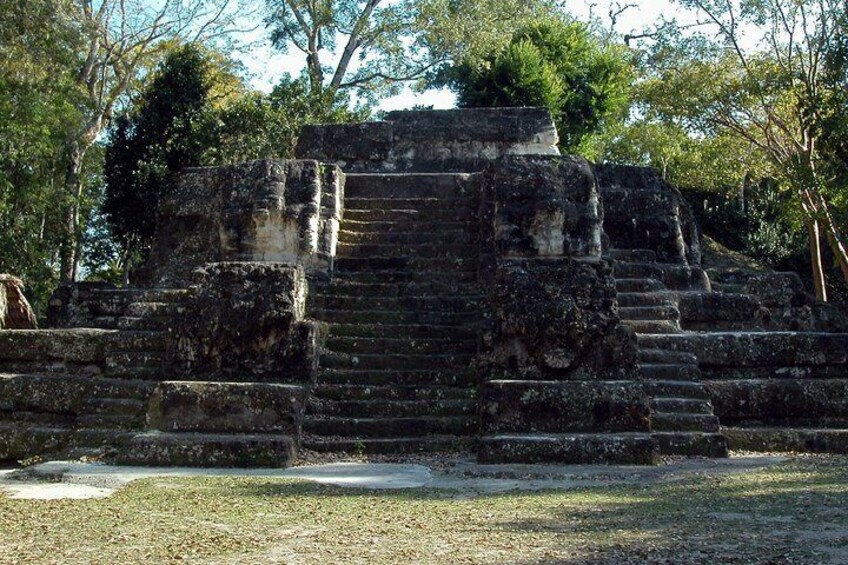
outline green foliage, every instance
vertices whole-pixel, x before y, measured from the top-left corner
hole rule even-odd
[[[552,112],[561,137],[561,149],[567,152],[579,152],[589,136],[624,119],[629,108],[629,94],[633,73],[628,54],[620,48],[602,46],[582,23],[564,21],[556,17],[538,20],[515,32],[509,45],[478,60],[466,59],[447,73],[447,84],[457,93],[460,105],[465,107],[528,106],[544,106]]]
[[[150,245],[155,231],[155,212],[160,197],[175,180],[175,176],[185,167],[199,166],[209,138],[209,122],[206,113],[211,85],[208,59],[195,46],[183,46],[170,53],[142,93],[131,113],[119,117],[106,150],[105,173],[107,187],[104,210],[114,235],[121,245],[126,256],[142,251]]]
[[[62,2],[0,2],[0,151],[0,271],[15,274],[25,281],[29,298],[38,314],[42,314],[58,278],[55,268],[56,250],[63,236],[63,213],[66,199],[58,188],[65,172],[60,147],[79,114],[79,101],[73,86],[71,68],[78,63],[73,46],[73,32],[60,17]],[[84,174],[99,165],[95,155],[86,160]]]

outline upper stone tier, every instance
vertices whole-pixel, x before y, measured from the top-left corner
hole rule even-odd
[[[472,109],[389,112],[384,121],[356,124],[306,126],[302,129],[296,152],[298,158],[338,164],[345,172],[357,173],[475,172],[484,169],[487,163],[504,155],[560,155],[557,147],[558,135],[549,110],[540,108],[481,108]]]

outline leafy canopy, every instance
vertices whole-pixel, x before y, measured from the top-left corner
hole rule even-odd
[[[466,59],[447,73],[447,84],[458,95],[459,103],[463,107],[540,106],[550,109],[559,130],[562,149],[567,152],[579,152],[582,144],[588,136],[625,117],[629,106],[629,92],[633,74],[627,53],[622,48],[600,45],[583,23],[556,18],[548,18],[535,21],[515,32],[508,45],[479,59]]]

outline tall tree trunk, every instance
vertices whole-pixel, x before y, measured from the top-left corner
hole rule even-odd
[[[82,168],[85,151],[76,146],[68,152],[68,161],[64,184],[64,193],[67,199],[67,209],[65,213],[64,237],[60,252],[60,281],[65,282],[72,282],[77,279],[79,262],[80,214],[80,203],[83,189],[82,178]]]
[[[810,251],[812,266],[812,273],[816,296],[819,301],[827,302],[827,293],[821,254],[820,225],[817,219],[811,217],[807,223],[809,235]]]

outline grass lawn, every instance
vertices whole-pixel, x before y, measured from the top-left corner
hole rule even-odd
[[[748,473],[690,477],[682,481],[599,488],[486,495],[444,490],[367,491],[337,488],[292,481],[251,478],[153,479],[135,482],[107,499],[51,501],[13,500],[0,494],[0,563],[177,563],[492,563],[540,564],[545,563],[848,563],[848,457],[803,456],[767,469]]]

